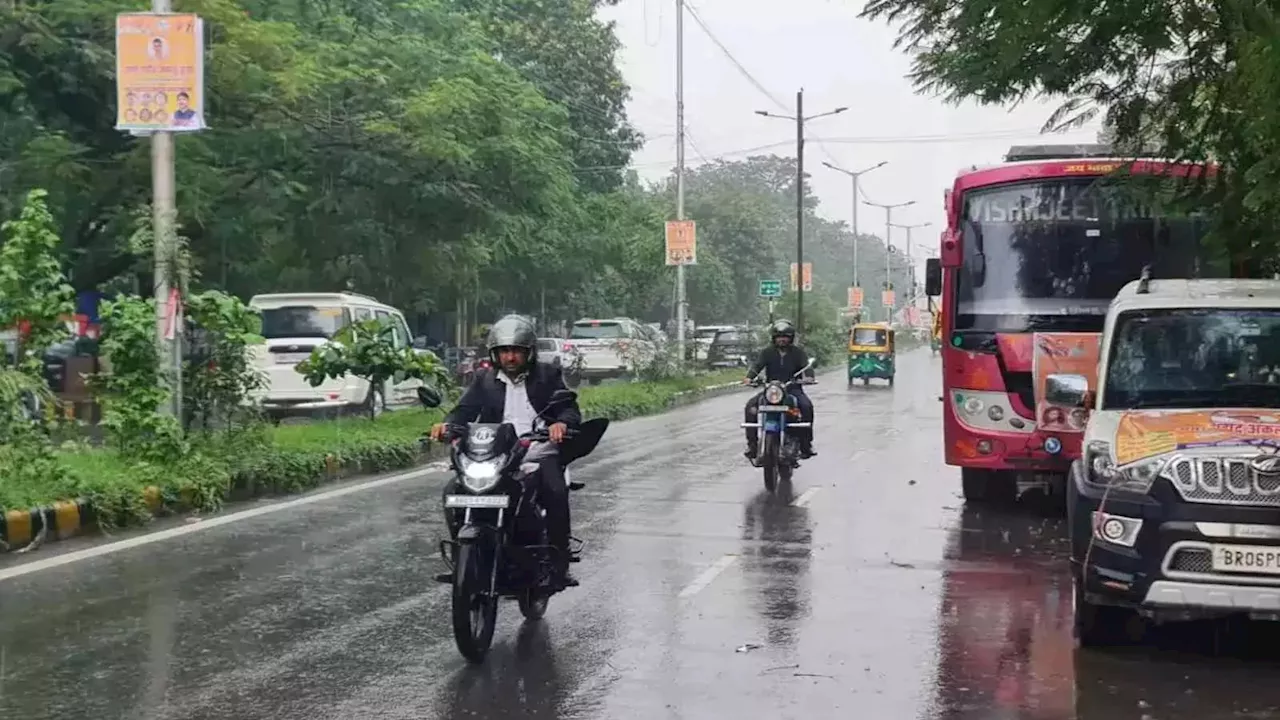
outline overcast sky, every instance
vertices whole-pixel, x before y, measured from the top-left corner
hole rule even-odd
[[[897,30],[883,23],[860,20],[861,0],[696,0],[689,4],[725,48],[764,89],[756,88],[687,12],[684,30],[686,128],[690,137],[685,156],[690,167],[703,162],[699,157],[732,159],[768,152],[794,156],[795,128],[789,121],[757,116],[756,109],[794,116],[795,92],[803,86],[806,117],[845,105],[849,111],[808,124],[806,164],[823,216],[851,220],[851,179],[821,165],[824,160],[856,171],[886,160],[889,164],[861,178],[866,198],[883,204],[915,200],[917,205],[893,211],[895,224],[934,223],[913,233],[913,245],[935,246],[944,223],[942,195],[961,167],[999,162],[1012,144],[1045,140],[1037,131],[1053,110],[1053,103],[1027,103],[1015,109],[969,105],[954,108],[931,96],[916,95],[908,79],[909,57],[892,47]],[[606,9],[602,16],[617,23],[617,33],[624,46],[618,61],[632,89],[629,118],[650,139],[632,160],[643,177],[656,180],[675,167],[676,0],[624,0],[618,7]],[[859,208],[859,230],[883,236],[885,210],[863,204]],[[1080,131],[1050,137],[1056,142],[1093,142],[1097,124]],[[777,143],[779,147],[751,152],[734,152]],[[922,264],[923,253],[914,246],[912,254]],[[895,228],[894,245],[906,240]]]

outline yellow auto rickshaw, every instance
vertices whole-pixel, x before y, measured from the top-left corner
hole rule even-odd
[[[893,386],[895,371],[895,331],[888,323],[857,323],[849,331],[847,371],[849,387],[854,384],[855,379],[862,379],[864,385],[869,385],[871,378],[886,379],[889,385]]]

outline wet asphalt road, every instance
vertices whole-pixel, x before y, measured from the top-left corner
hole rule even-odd
[[[427,578],[437,570],[439,473],[368,489],[0,581],[0,718],[214,718],[251,719],[450,718],[718,719],[723,718],[1007,718],[1155,720],[1280,717],[1276,630],[1260,624],[1239,632],[1212,625],[1161,630],[1145,649],[1102,655],[1073,651],[1061,522],[1032,506],[1006,514],[962,509],[956,472],[942,465],[937,360],[916,351],[902,356],[897,387],[846,388],[839,375],[826,375],[812,393],[818,409],[820,455],[804,465],[778,498],[763,495],[759,472],[741,460],[740,395],[717,398],[658,417],[618,424],[574,476],[589,486],[575,496],[575,533],[588,541],[585,561],[574,568],[583,586],[554,597],[545,622],[523,626],[514,603],[503,605],[494,649],[485,667],[467,667],[453,647],[447,615],[448,591]],[[79,540],[0,562],[0,568],[39,560],[85,544]]]

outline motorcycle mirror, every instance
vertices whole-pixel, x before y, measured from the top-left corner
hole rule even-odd
[[[443,399],[438,391],[433,388],[424,385],[417,388],[417,397],[419,401],[424,407],[429,408],[439,407],[442,403]]]

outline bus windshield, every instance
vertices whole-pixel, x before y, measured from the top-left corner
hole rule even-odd
[[[1143,266],[1151,264],[1154,277],[1209,277],[1201,265],[1200,246],[1208,223],[1197,216],[1165,213],[1139,201],[1112,182],[1097,178],[1061,178],[983,188],[965,192],[962,223],[963,263],[957,274],[955,329],[1013,332],[1044,330],[1101,331],[1108,305],[1122,287],[1140,276]]]

